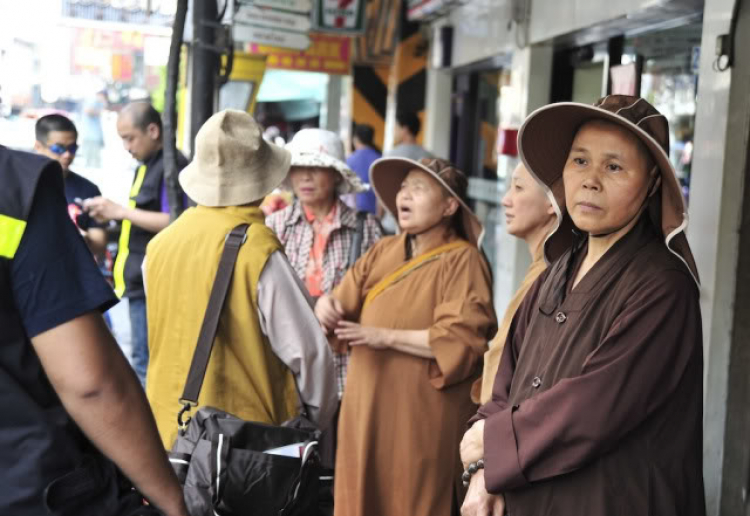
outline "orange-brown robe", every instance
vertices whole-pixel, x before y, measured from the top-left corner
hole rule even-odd
[[[471,383],[477,378],[486,343],[496,330],[496,319],[492,303],[490,271],[480,252],[473,245],[453,250],[422,266],[384,291],[363,309],[363,301],[370,290],[381,280],[406,262],[406,235],[382,239],[350,270],[332,295],[342,303],[347,320],[358,321],[365,326],[410,330],[429,330],[429,340],[435,359],[421,358],[391,349],[380,350],[359,346],[352,349],[339,426],[335,489],[335,515],[340,516],[449,516],[456,513],[463,495],[460,483],[461,467],[458,447],[467,421],[475,407],[470,398]]]

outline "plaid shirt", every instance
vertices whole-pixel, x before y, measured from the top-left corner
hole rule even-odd
[[[307,221],[302,204],[298,200],[285,209],[275,212],[266,218],[266,225],[274,231],[284,247],[290,263],[301,281],[305,281],[310,254],[314,241],[313,226]],[[356,232],[357,222],[357,212],[349,207],[338,199],[336,213],[323,256],[323,277],[320,289],[326,294],[330,294],[343,278],[350,265],[349,258],[353,238]],[[364,224],[361,252],[363,254],[382,237],[382,233],[379,223],[373,215],[368,214]],[[348,354],[333,353],[340,398],[343,393],[348,362]]]

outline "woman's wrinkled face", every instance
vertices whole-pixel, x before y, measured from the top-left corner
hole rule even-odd
[[[295,194],[304,205],[316,205],[330,202],[335,199],[337,183],[341,180],[341,176],[332,168],[314,167],[292,167],[289,175],[292,187]]]
[[[646,197],[650,177],[648,153],[636,136],[614,124],[600,121],[593,121],[583,125],[574,139],[563,173],[567,209],[575,225],[581,230],[593,235],[607,234],[622,228],[634,220]]]
[[[422,233],[436,226],[443,221],[448,221],[457,210],[459,206],[457,200],[446,191],[439,182],[427,173],[418,169],[414,169],[408,173],[402,182],[401,187],[396,197],[397,213],[399,225],[404,232],[414,235]]]
[[[545,228],[555,217],[554,209],[542,188],[527,170],[523,164],[519,164],[514,171],[508,188],[502,200],[502,204],[505,209],[506,229],[508,233],[519,238],[524,239],[530,236],[539,230]]]

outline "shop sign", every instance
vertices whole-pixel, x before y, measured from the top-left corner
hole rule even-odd
[[[309,14],[302,14],[283,11],[247,4],[240,6],[234,17],[234,22],[267,28],[284,30],[305,33],[309,31],[311,25]]]
[[[312,9],[312,0],[240,0],[240,5],[249,4],[262,7],[267,7],[275,9],[300,13],[309,13]]]
[[[255,43],[247,44],[247,51],[252,54],[262,54],[267,55],[266,65],[269,68],[317,72],[338,75],[345,75],[350,72],[351,46],[349,38],[322,34],[310,34],[311,46],[302,52]]]
[[[315,27],[318,31],[351,34],[360,34],[364,32],[364,17],[366,0],[318,0],[315,13]]]
[[[303,50],[307,49],[310,45],[311,41],[308,35],[301,33],[289,32],[272,29],[260,28],[241,24],[233,26],[233,36],[236,41],[268,46],[279,47],[286,49]]]

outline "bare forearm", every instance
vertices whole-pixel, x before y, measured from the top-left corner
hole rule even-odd
[[[434,358],[435,356],[429,345],[429,330],[397,330],[393,329],[388,331],[388,347],[402,352],[408,354],[424,358]]]
[[[131,220],[131,223],[141,228],[153,233],[158,233],[169,225],[169,214],[160,212],[149,211],[136,208],[124,208],[123,219]]]
[[[168,515],[186,515],[182,492],[162,446],[154,420],[140,384],[105,325],[100,315],[91,313],[35,337],[32,341],[50,380],[66,410],[86,435],[106,456],[110,458],[145,496]]]

